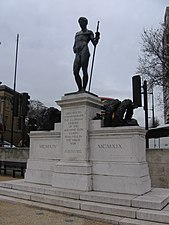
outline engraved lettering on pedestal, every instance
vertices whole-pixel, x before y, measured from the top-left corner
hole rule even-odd
[[[84,116],[82,111],[80,110],[77,111],[67,112],[64,114],[64,121],[63,136],[64,140],[66,143],[64,150],[64,153],[82,153],[81,146],[82,136],[83,138],[84,133],[83,124]]]
[[[109,150],[110,149],[115,150],[120,149],[118,150],[122,149],[122,144],[98,144],[98,148],[104,150]]]
[[[46,149],[51,149],[56,148],[56,145],[48,144],[41,144],[40,143],[39,148]]]

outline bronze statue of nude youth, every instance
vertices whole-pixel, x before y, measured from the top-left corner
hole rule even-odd
[[[76,83],[79,91],[85,91],[88,81],[88,65],[90,54],[88,46],[88,43],[91,41],[95,47],[97,44],[100,36],[100,32],[96,32],[96,37],[94,37],[94,35],[92,31],[87,29],[88,20],[84,17],[80,17],[78,21],[81,28],[81,31],[77,32],[75,36],[75,40],[73,48],[73,50],[75,54],[75,58],[73,66],[73,71],[75,78]],[[83,78],[82,80],[79,74],[81,68],[82,70],[83,74]]]

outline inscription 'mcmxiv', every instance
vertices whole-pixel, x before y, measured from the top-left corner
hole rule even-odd
[[[98,148],[103,149],[122,149],[122,145],[120,144],[98,144]]]
[[[41,144],[40,143],[39,148],[48,149],[56,148],[57,146],[53,144]]]

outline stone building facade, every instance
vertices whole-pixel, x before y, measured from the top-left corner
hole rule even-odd
[[[3,135],[3,139],[10,142],[11,134],[12,121],[13,105],[13,93],[14,95],[13,89],[12,89],[5,85],[0,85],[0,122],[1,126],[0,133],[1,137],[0,137],[1,139]],[[13,140],[15,145],[19,144],[18,143],[21,139],[22,134],[21,129],[21,109],[19,101],[18,114],[19,115],[14,117],[13,132]],[[16,93],[20,98],[21,94],[20,93],[16,92]]]

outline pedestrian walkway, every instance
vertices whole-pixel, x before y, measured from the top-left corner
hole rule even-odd
[[[13,178],[5,178],[3,175],[0,180],[5,179],[7,180],[0,182],[0,225],[25,225],[30,224],[53,225],[63,225],[67,224],[80,225],[153,225],[169,225],[169,189],[156,188],[152,188],[150,192],[140,196],[112,193],[105,193],[93,191],[89,192],[83,192],[53,188],[47,185],[41,185],[33,183],[29,183],[22,179],[13,180]]]
[[[82,218],[75,216],[67,214],[64,214],[35,207],[29,206],[21,203],[17,203],[9,200],[0,199],[0,224],[3,225],[55,225],[110,225],[110,223],[98,222],[93,220],[89,220],[85,218]]]
[[[74,216],[70,214],[64,214],[56,212],[51,210],[47,210],[42,208],[24,204],[22,203],[16,202],[13,198],[13,200],[7,197],[2,197],[1,195],[0,200],[0,225],[53,225],[112,225],[112,223],[107,223],[99,221],[90,220],[85,218]],[[14,178],[7,176],[0,176],[0,181],[13,180]]]

